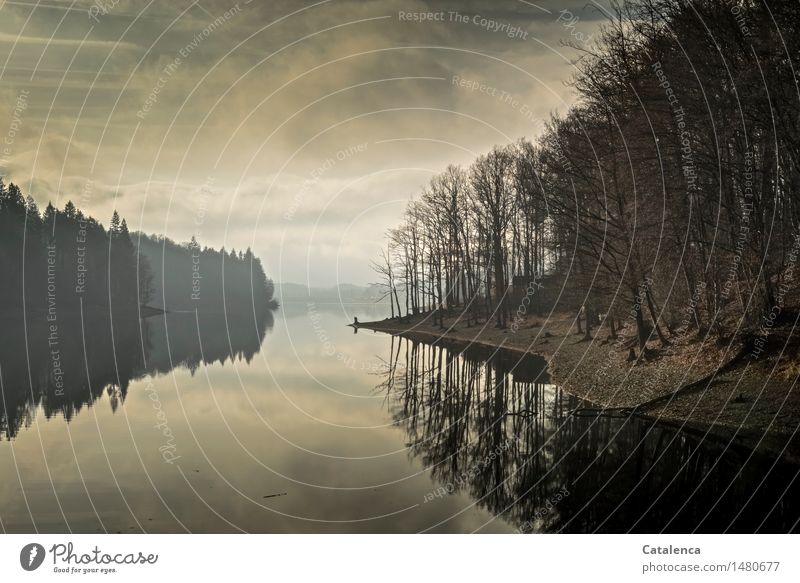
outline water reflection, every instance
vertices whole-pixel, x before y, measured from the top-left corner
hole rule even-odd
[[[190,371],[200,351],[190,332],[197,329],[193,316],[170,315],[166,332],[152,333],[152,325],[162,325],[159,318],[149,320],[146,369],[177,367],[167,374],[154,374],[130,381],[124,403],[114,415],[105,395],[66,424],[60,416],[48,423],[39,407],[30,430],[19,431],[13,442],[0,441],[0,470],[14,478],[0,482],[0,515],[6,532],[302,532],[306,533],[375,532],[511,532],[514,528],[475,505],[465,493],[423,504],[424,497],[431,489],[431,479],[422,464],[407,455],[404,433],[392,424],[383,395],[375,394],[376,372],[382,369],[391,338],[380,334],[354,334],[343,324],[352,320],[352,313],[365,320],[377,320],[385,314],[373,306],[331,306],[287,301],[276,314],[276,326],[267,334],[257,356],[247,363],[248,353],[259,344],[233,339],[232,346],[246,349],[231,360],[224,324],[214,328],[215,339],[203,337],[203,355],[212,362]],[[173,443],[174,447],[174,464],[165,458],[162,447]],[[250,326],[231,326],[231,332],[252,330]],[[168,437],[161,428],[162,416],[170,431]],[[168,331],[172,358],[164,346]],[[216,340],[220,348],[216,355],[209,348]]]
[[[433,345],[397,338],[392,342],[390,365],[381,388],[390,395],[396,424],[406,430],[412,454],[430,469],[437,485],[427,499],[465,491],[481,506],[526,532],[627,532],[709,532],[736,531],[787,532],[795,528],[800,512],[797,468],[721,442],[639,418],[580,417],[569,414],[583,403],[550,384],[544,359],[533,356],[443,344]]]
[[[139,320],[129,314],[114,315],[105,310],[91,310],[59,314],[56,320],[49,320],[42,314],[29,314],[24,318],[18,315],[0,314],[0,377],[3,398],[0,402],[0,436],[13,439],[20,430],[31,425],[38,409],[48,419],[58,414],[69,422],[85,407],[93,403],[105,393],[114,412],[125,399],[132,381],[183,366],[193,373],[203,364],[223,363],[234,360],[249,362],[259,350],[265,335],[274,326],[273,311],[264,308],[259,315],[201,313],[172,313]]]
[[[747,451],[723,451],[724,445],[640,420],[576,418],[568,414],[579,403],[552,385],[541,359],[452,346],[429,346],[362,331],[356,336],[345,326],[354,316],[377,320],[378,314],[302,302],[283,305],[273,330],[271,312],[259,320],[177,314],[140,321],[86,314],[84,335],[79,320],[60,315],[57,323],[65,394],[57,395],[46,322],[20,322],[6,317],[0,324],[4,435],[15,440],[0,444],[0,469],[13,478],[0,483],[0,514],[7,532],[430,532],[594,531],[723,530],[735,519],[733,530],[755,530],[766,515],[765,531],[789,530],[798,516],[796,485],[787,486],[797,470],[783,465],[769,472],[770,459],[745,462]],[[175,444],[175,464],[163,457],[164,444]],[[168,438],[159,426],[162,413],[171,431]]]

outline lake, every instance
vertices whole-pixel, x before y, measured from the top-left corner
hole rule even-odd
[[[3,392],[0,450],[0,525],[5,532],[311,532],[315,533],[412,532],[782,532],[795,529],[800,515],[797,468],[703,435],[638,418],[584,417],[569,414],[584,404],[552,385],[543,359],[450,344],[433,346],[344,326],[356,316],[361,322],[386,316],[381,306],[288,302],[268,317],[172,314],[142,321],[95,314],[60,316],[56,331],[40,318],[0,317],[0,376]]]

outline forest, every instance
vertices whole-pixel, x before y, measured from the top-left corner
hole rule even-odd
[[[24,197],[20,189],[13,183],[6,186],[0,178],[0,266],[6,283],[0,289],[0,306],[6,311],[46,314],[55,318],[60,313],[99,308],[134,313],[146,306],[168,311],[200,311],[204,313],[261,313],[275,307],[273,282],[266,277],[260,261],[249,248],[244,252],[220,250],[200,246],[194,238],[188,244],[178,244],[165,237],[130,232],[126,220],[114,211],[108,229],[95,219],[86,215],[70,201],[60,211],[49,203],[42,213],[31,196]]]
[[[507,328],[526,296],[538,310],[572,311],[590,334],[593,326],[605,326],[612,338],[626,325],[642,349],[650,339],[667,345],[675,332],[691,332],[721,338],[767,330],[790,317],[796,302],[794,271],[800,245],[800,15],[796,1],[756,2],[748,0],[638,0],[615,3],[591,46],[573,41],[579,52],[570,84],[577,100],[567,111],[553,114],[540,136],[492,148],[467,167],[449,166],[408,203],[402,224],[389,231],[382,260],[374,266],[392,300],[392,317],[433,311],[434,315],[454,311]]]
[[[228,252],[223,248],[218,251],[209,247],[201,247],[194,236],[188,244],[179,244],[163,236],[136,235],[135,240],[141,255],[147,259],[149,265],[158,267],[149,271],[151,286],[150,305],[164,309],[191,311],[199,310],[204,313],[260,312],[267,308],[274,309],[277,305],[274,299],[274,283],[265,275],[260,259],[254,255],[250,249],[238,252],[234,249]]]

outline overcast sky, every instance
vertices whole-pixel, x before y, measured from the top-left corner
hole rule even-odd
[[[466,164],[493,145],[538,135],[551,112],[564,110],[574,100],[568,82],[577,52],[562,45],[567,40],[591,43],[603,16],[599,4],[578,0],[531,2],[520,0],[428,2],[411,0],[243,1],[51,0],[0,1],[0,176],[17,183],[43,206],[50,199],[60,208],[70,199],[106,224],[115,207],[127,219],[131,229],[163,234],[182,242],[195,235],[206,245],[238,249],[249,246],[263,258],[268,275],[277,281],[324,285],[374,282],[368,263],[379,254],[385,229],[397,225],[407,200],[448,163]],[[436,12],[436,20],[418,21],[419,13]]]

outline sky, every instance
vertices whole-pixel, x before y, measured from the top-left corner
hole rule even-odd
[[[592,49],[608,0],[478,1],[308,0],[169,0],[0,0],[0,177],[16,183],[43,207],[49,200],[61,209],[68,200],[106,224],[116,208],[134,231],[163,234],[180,243],[196,236],[202,245],[240,249],[252,247],[273,280],[323,286],[345,283],[366,284],[378,279],[369,267],[385,244],[385,230],[398,225],[407,202],[450,163],[466,165],[493,146],[539,135],[551,114],[565,111],[575,98],[569,83],[580,51],[566,43]]]

